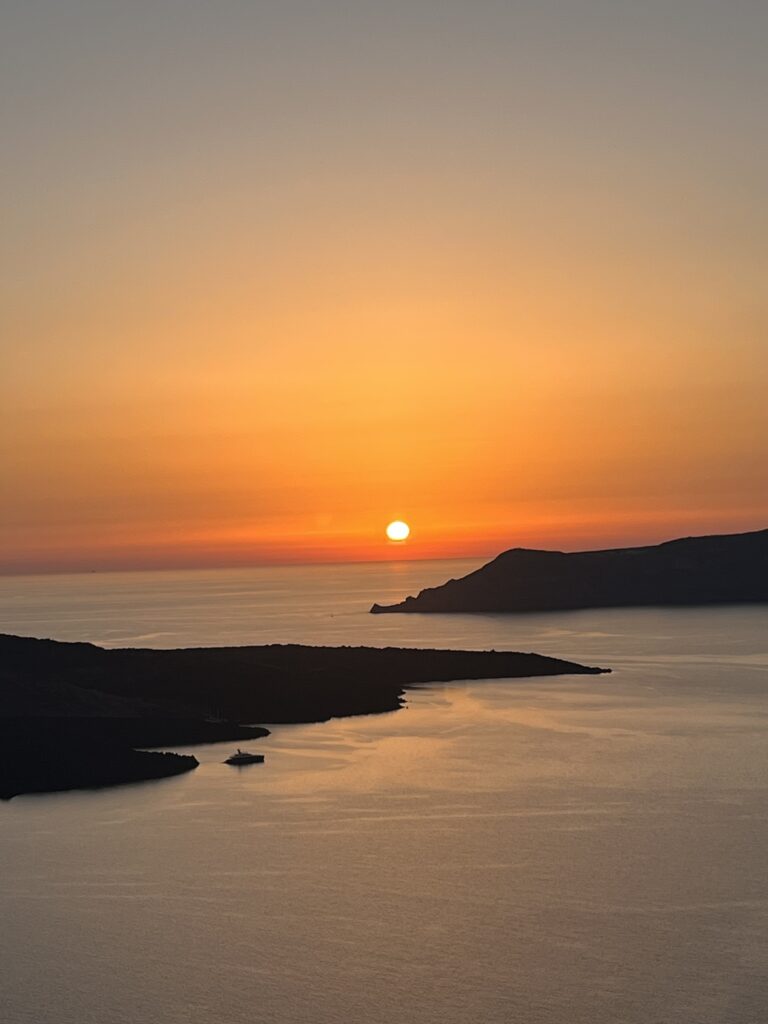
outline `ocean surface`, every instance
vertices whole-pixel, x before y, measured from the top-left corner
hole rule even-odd
[[[439,646],[531,650],[614,668],[609,676],[454,683],[413,690],[402,712],[279,728],[257,745],[267,762],[239,771],[221,764],[231,744],[193,748],[202,766],[179,778],[108,790],[21,798],[0,804],[0,1020],[5,1024],[633,1024],[762,1024],[768,1017],[768,607],[617,610],[518,616],[370,616],[367,609],[466,572],[478,563],[436,562],[253,570],[0,578],[0,631],[120,646],[213,645],[276,642]]]

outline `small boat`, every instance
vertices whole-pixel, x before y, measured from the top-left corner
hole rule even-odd
[[[226,759],[224,763],[230,765],[236,766],[264,762],[264,755],[247,752],[238,748],[235,753]]]

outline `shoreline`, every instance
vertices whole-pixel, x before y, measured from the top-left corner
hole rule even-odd
[[[602,674],[610,670],[526,652],[280,645],[164,650],[142,649],[106,649],[87,644],[0,635],[0,799],[29,792],[48,792],[161,778],[194,769],[198,761],[189,755],[158,752],[158,748],[257,738],[269,734],[265,727],[241,723],[303,724],[327,721],[332,718],[397,711],[404,705],[406,687],[422,684],[478,679],[532,678],[568,674]]]

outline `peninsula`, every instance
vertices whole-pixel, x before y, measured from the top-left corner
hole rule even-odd
[[[268,729],[250,723],[294,723],[322,721],[335,717],[391,711],[403,706],[405,686],[453,680],[597,673],[608,671],[531,653],[286,645],[170,650],[129,649],[109,650],[88,644],[0,635],[0,798],[22,793],[105,785],[176,774],[197,766],[194,757],[153,753],[135,748],[178,746],[266,735]]]
[[[454,579],[390,606],[372,605],[371,613],[522,612],[571,610],[598,607],[673,606],[768,602],[768,530],[748,533],[679,539],[652,546],[569,553],[518,548],[506,551],[489,563],[459,580]]]

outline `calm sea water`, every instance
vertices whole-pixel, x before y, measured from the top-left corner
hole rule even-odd
[[[459,683],[413,691],[403,712],[277,729],[261,745],[267,763],[240,771],[222,765],[229,744],[195,748],[202,767],[177,779],[103,791],[20,798],[0,805],[0,1020],[14,1024],[295,1024],[411,1024],[762,1024],[768,1016],[768,608],[607,611],[521,616],[369,616],[366,608],[468,570],[473,563],[395,565],[0,579],[0,630],[104,643],[162,646],[287,641],[490,647],[535,650],[613,667],[612,676]]]

